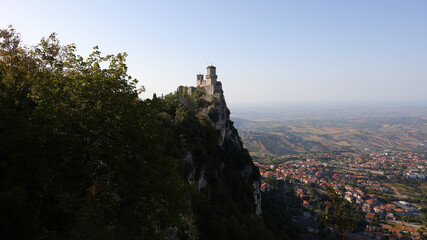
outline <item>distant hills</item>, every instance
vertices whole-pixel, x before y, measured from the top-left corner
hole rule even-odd
[[[245,145],[251,153],[276,154],[285,154],[302,152],[337,152],[346,151],[362,153],[389,151],[427,151],[427,116],[424,110],[415,110],[409,113],[407,109],[400,112],[396,109],[392,111],[362,111],[358,110],[330,111],[326,114],[313,113],[312,115],[306,113],[302,116],[292,115],[292,117],[285,118],[283,114],[275,118],[272,114],[263,120],[260,114],[255,122],[239,117],[232,117]]]

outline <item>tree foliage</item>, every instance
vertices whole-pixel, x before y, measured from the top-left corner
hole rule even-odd
[[[328,187],[328,192],[332,202],[330,207],[326,207],[321,216],[321,220],[323,223],[336,229],[340,235],[340,238],[343,239],[345,230],[352,231],[356,230],[359,226],[361,222],[361,216],[358,209],[356,205],[348,202],[333,189]]]
[[[163,104],[156,99],[144,101],[137,100],[136,80],[127,75],[126,54],[102,56],[97,46],[87,59],[75,54],[75,45],[61,46],[54,33],[34,47],[22,46],[19,34],[11,27],[0,31],[0,200],[0,231],[3,239],[77,239],[103,239],[128,238],[163,239],[186,227],[181,224],[186,219],[191,223],[191,215],[186,197],[187,188],[178,174],[176,160],[166,152],[165,144],[172,136],[164,126],[158,113]]]
[[[179,92],[159,98],[155,96],[150,100],[138,100],[137,81],[127,74],[126,53],[103,56],[97,46],[87,58],[77,55],[75,45],[61,45],[55,34],[41,40],[39,44],[33,47],[22,45],[20,35],[12,28],[0,30],[0,235],[4,239],[249,239],[275,238],[260,217],[256,215],[252,183],[260,177],[247,150],[227,140],[219,147],[219,133],[209,122],[205,113],[207,108],[214,109],[206,114],[213,118],[220,117],[215,109],[216,104],[225,104],[224,99],[207,102],[200,88],[191,96]],[[248,166],[254,169],[248,178],[242,175],[241,170]],[[206,179],[206,187],[198,190],[196,180]],[[270,204],[269,219],[274,219],[274,204]],[[189,152],[192,156],[192,163],[182,161]],[[274,233],[285,237],[286,226]],[[192,171],[197,172],[193,180],[189,181],[189,176]],[[235,133],[232,121],[228,121],[227,126]],[[287,215],[280,207],[281,215]]]

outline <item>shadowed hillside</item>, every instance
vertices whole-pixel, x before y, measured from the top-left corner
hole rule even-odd
[[[86,60],[75,53],[75,45],[61,46],[55,34],[41,40],[39,45],[32,47],[24,46],[20,41],[20,35],[11,27],[0,31],[0,234],[3,239],[264,239],[275,239],[275,234],[266,226],[262,217],[260,182],[260,174],[233,125],[221,88],[211,96],[200,88],[194,88],[191,95],[182,89],[165,97],[142,100],[137,97],[136,81],[127,74],[126,54],[102,56],[97,46]],[[282,237],[288,237],[286,232],[274,231]],[[290,219],[281,219],[290,224]],[[270,217],[275,214],[267,212]]]

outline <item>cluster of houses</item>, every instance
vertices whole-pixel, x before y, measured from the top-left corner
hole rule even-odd
[[[399,220],[404,216],[419,216],[419,207],[403,201],[398,201],[386,204],[378,200],[378,196],[372,192],[392,192],[377,181],[371,179],[366,171],[354,171],[354,169],[363,169],[375,171],[384,170],[388,173],[387,178],[397,178],[395,171],[389,170],[405,169],[412,174],[419,174],[417,178],[423,179],[425,175],[425,167],[427,164],[427,160],[420,159],[418,155],[411,153],[396,153],[394,154],[371,154],[371,160],[364,160],[359,156],[355,154],[350,154],[335,156],[335,158],[344,158],[345,161],[340,160],[339,163],[343,168],[337,167],[337,161],[330,162],[317,160],[315,157],[310,157],[304,160],[295,160],[276,165],[264,165],[257,163],[263,178],[272,177],[279,180],[283,180],[287,178],[297,180],[301,183],[313,185],[320,189],[332,188],[340,195],[344,197],[347,201],[357,204],[364,215],[367,226],[364,233],[358,237],[364,237],[378,239],[407,239],[424,239],[415,228],[400,229],[399,227],[394,227],[388,232],[382,229],[382,232],[375,231],[374,220],[376,216],[382,219],[393,221]],[[296,193],[301,199],[301,206],[310,208],[310,194],[303,187],[296,189]],[[271,186],[265,181],[261,186],[261,191],[271,191]],[[366,192],[366,189],[373,189],[370,194]],[[326,206],[331,202],[325,202]]]
[[[405,173],[405,177],[408,179],[417,179],[426,180],[426,173],[424,172],[420,172],[419,170],[409,169],[411,170],[407,170],[409,171]]]
[[[415,228],[404,226],[394,226],[386,224],[382,224],[378,227],[371,225],[367,225],[367,226],[363,233],[363,236],[356,239],[375,239],[382,240],[380,239],[397,240],[422,240],[426,238],[420,234]]]
[[[368,161],[364,160],[359,157],[354,157],[353,159],[349,158],[349,167],[354,168],[362,169],[383,170],[392,173],[397,170],[402,169],[408,170],[403,175],[408,179],[419,179],[426,180],[427,178],[426,170],[427,160],[421,158],[417,153],[404,152],[406,153],[394,153],[372,154],[369,156],[373,159]],[[393,178],[397,177],[392,174],[387,176],[389,178]]]

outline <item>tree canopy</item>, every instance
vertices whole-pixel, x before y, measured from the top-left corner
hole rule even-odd
[[[266,236],[270,239],[286,236],[286,231],[270,231],[259,216],[255,215],[255,207],[253,182],[259,180],[259,174],[247,150],[243,148],[241,142],[224,141],[224,146],[219,146],[219,132],[210,121],[224,120],[228,129],[238,138],[237,132],[229,118],[230,112],[226,107],[224,97],[205,101],[202,91],[198,88],[191,97],[184,92],[177,92],[164,97],[142,100],[138,98],[137,80],[127,75],[126,54],[102,55],[97,46],[86,59],[76,53],[76,45],[61,45],[55,34],[43,39],[35,46],[25,46],[13,27],[0,30],[0,236],[4,239],[260,239]],[[253,172],[248,176],[243,176],[241,170],[249,166]],[[274,219],[274,201],[270,201],[270,219]],[[197,187],[199,179],[205,181],[203,189]],[[214,106],[222,106],[221,115],[218,109]]]
[[[34,47],[23,46],[20,35],[12,28],[0,30],[0,172],[0,227],[1,235],[9,239],[30,238],[72,239],[81,238],[87,239],[132,238],[163,238],[177,229],[189,211],[185,195],[186,188],[177,171],[177,163],[164,149],[169,134],[160,121],[157,112],[161,105],[157,100],[139,101],[136,80],[127,75],[126,53],[102,56],[97,46],[87,59],[75,54],[77,48],[73,45],[61,46],[54,33]]]

